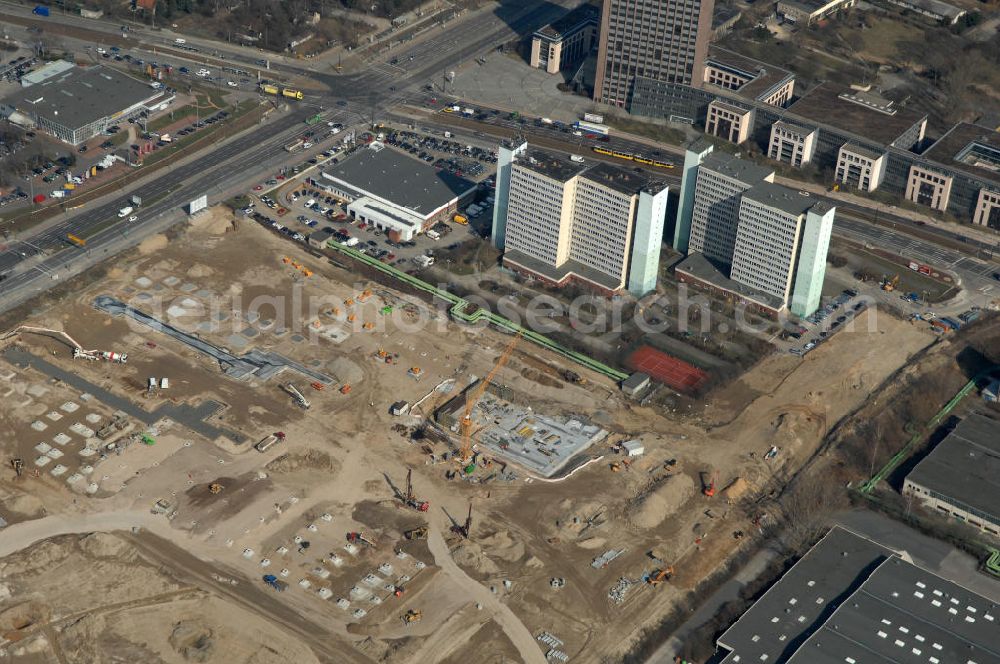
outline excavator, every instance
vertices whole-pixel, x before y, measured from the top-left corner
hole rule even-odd
[[[467,517],[464,524],[456,524],[452,526],[451,531],[464,539],[469,539],[472,522],[472,507],[470,503]]]
[[[647,580],[650,585],[655,587],[662,583],[671,579],[674,573],[674,569],[673,566],[668,566],[664,568],[656,570],[652,573],[650,575]]]
[[[408,540],[420,540],[427,539],[428,534],[428,530],[427,526],[421,526],[404,532],[404,537]]]
[[[409,625],[418,622],[422,619],[422,611],[410,609],[400,617],[404,625],[408,626]]]
[[[708,484],[703,486],[703,493],[705,496],[710,498],[716,495],[718,479],[718,471],[714,471],[711,476]]]

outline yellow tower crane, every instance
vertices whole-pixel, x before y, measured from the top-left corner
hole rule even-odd
[[[472,456],[472,430],[473,426],[472,417],[473,409],[482,397],[491,381],[507,363],[523,334],[519,331],[508,344],[489,373],[474,389],[467,393],[464,414],[460,423],[461,427],[461,439],[460,460],[463,465],[468,464]]]

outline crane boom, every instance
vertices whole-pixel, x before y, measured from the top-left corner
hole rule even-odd
[[[460,457],[462,464],[467,464],[472,457],[472,413],[475,406],[480,400],[491,382],[508,361],[521,338],[523,333],[519,332],[508,344],[489,373],[466,397],[466,404],[463,417],[461,421],[461,442]]]

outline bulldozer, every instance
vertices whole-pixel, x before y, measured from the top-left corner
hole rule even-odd
[[[410,609],[405,614],[401,615],[401,619],[404,625],[408,625],[419,622],[422,618],[422,611],[418,610],[414,610]]]
[[[219,494],[224,490],[224,486],[218,483],[211,483],[209,486],[209,490],[211,494]]]
[[[421,526],[404,532],[404,537],[409,540],[420,540],[427,539],[428,533],[428,528],[425,526]]]

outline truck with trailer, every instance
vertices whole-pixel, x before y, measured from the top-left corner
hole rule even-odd
[[[267,84],[262,84],[260,88],[263,93],[269,94],[277,96],[280,92],[279,88],[273,85]]]
[[[282,91],[282,96],[289,98],[299,100],[301,100],[305,97],[301,91],[289,88],[283,88]]]
[[[573,125],[575,129],[581,132],[585,135],[606,136],[610,135],[607,127],[603,125],[584,121],[578,121]]]
[[[597,124],[604,124],[604,119],[602,115],[594,113],[584,113],[583,120],[586,122]]]
[[[285,432],[275,432],[264,438],[254,445],[255,448],[258,452],[263,453],[267,452],[272,446],[285,440]]]

